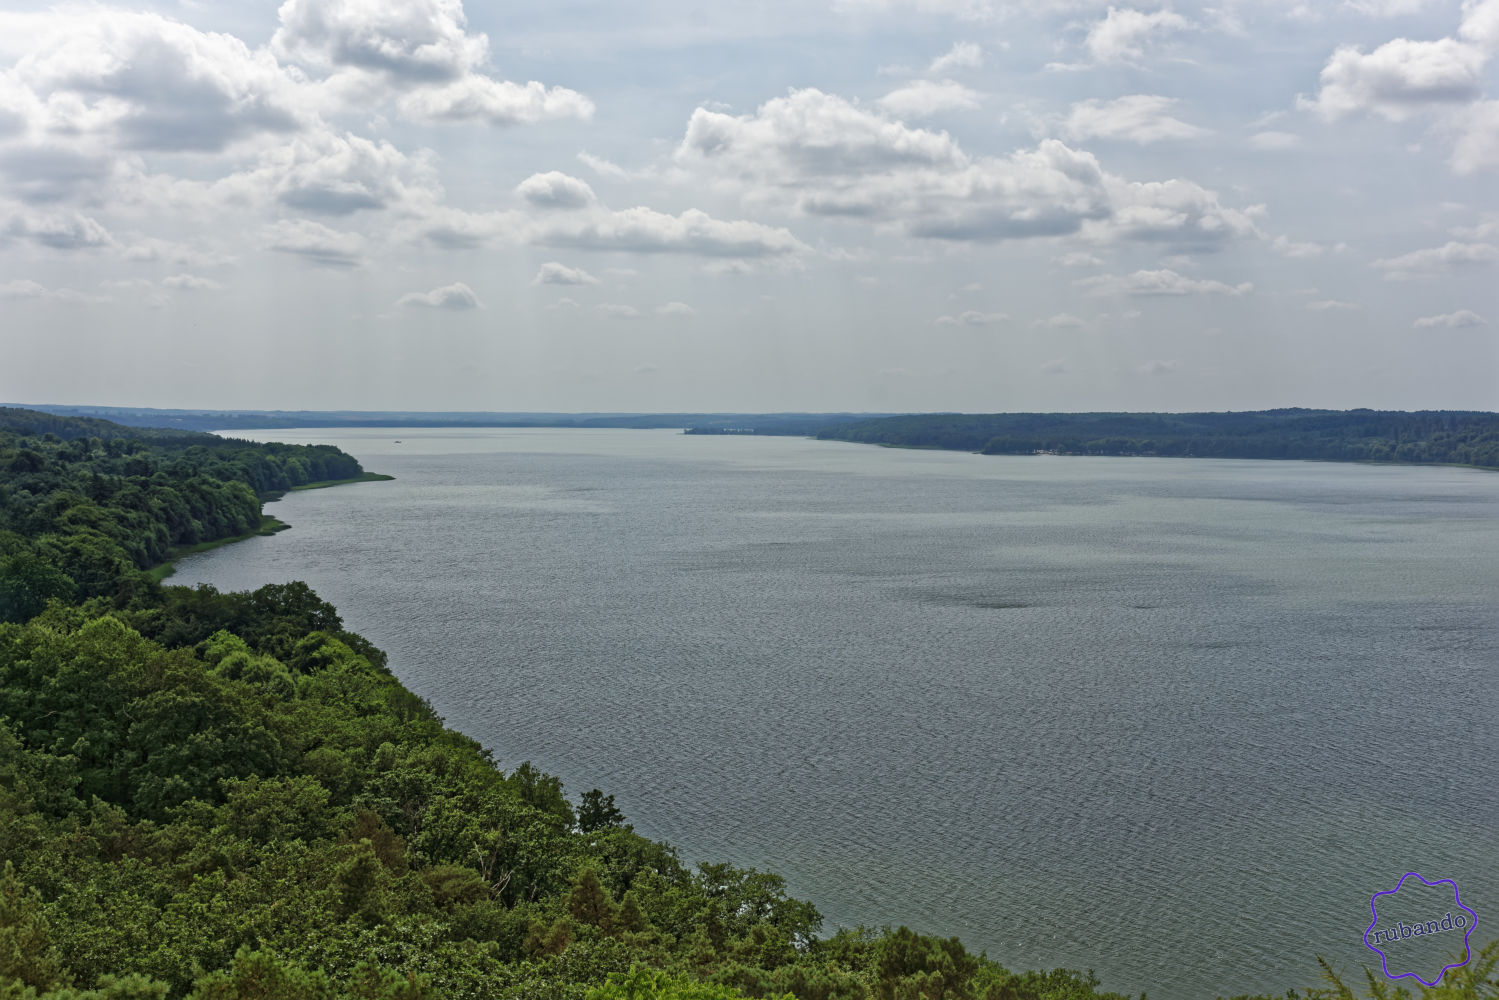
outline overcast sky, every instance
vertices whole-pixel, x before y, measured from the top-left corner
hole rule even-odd
[[[0,400],[183,407],[544,410],[917,410],[1242,409],[1289,405],[1499,409],[1499,0],[1275,0],[1118,4],[1072,0],[764,0],[758,4],[638,0],[459,6],[458,0],[312,0],[56,6],[0,2]]]

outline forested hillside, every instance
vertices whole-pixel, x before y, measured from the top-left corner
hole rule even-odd
[[[1077,455],[1197,457],[1446,463],[1499,468],[1499,414],[1467,411],[1399,411],[1282,409],[1266,411],[1211,413],[1096,413],[926,414],[871,419],[817,429],[818,438],[907,447],[939,448],[998,454],[1031,454],[1042,452]]]
[[[844,931],[822,939],[817,909],[788,895],[780,877],[718,864],[687,865],[670,846],[639,836],[601,790],[569,799],[560,781],[525,764],[497,760],[477,742],[444,727],[427,703],[394,680],[379,649],[343,628],[338,612],[300,582],[270,585],[248,594],[161,586],[142,570],[172,544],[243,530],[261,516],[256,493],[359,472],[357,462],[335,449],[242,444],[188,435],[158,435],[8,412],[0,436],[0,591],[6,598],[0,657],[0,1000],[447,998],[710,1000],[793,995],[800,1000],[1116,1000],[1084,972],[1015,973],[951,940],[898,931]],[[1450,974],[1442,997],[1493,997],[1492,963]],[[1335,985],[1313,996],[1352,997]]]

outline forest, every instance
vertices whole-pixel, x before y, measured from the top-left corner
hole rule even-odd
[[[473,998],[548,1000],[1120,1000],[1087,971],[1013,971],[956,940],[893,928],[824,931],[817,908],[790,896],[778,875],[716,863],[686,864],[671,846],[641,836],[599,788],[571,798],[558,778],[507,760],[444,725],[427,702],[395,680],[380,649],[344,628],[338,611],[301,582],[276,583],[245,594],[161,585],[147,570],[179,544],[241,535],[261,518],[260,498],[297,485],[358,477],[360,464],[336,448],[258,444],[9,410],[0,420],[0,1000],[285,1000]],[[1494,944],[1467,968],[1454,970],[1428,1000],[1496,996]],[[1290,999],[1353,1000],[1354,990],[1325,966],[1320,982]],[[1375,1000],[1403,998],[1369,978]]]
[[[817,438],[905,447],[952,449],[993,455],[1051,453],[1071,455],[1133,456],[1437,463],[1499,468],[1499,414],[1469,411],[1342,411],[1293,408],[1263,411],[1208,413],[1094,413],[926,414],[877,418],[815,429]]]

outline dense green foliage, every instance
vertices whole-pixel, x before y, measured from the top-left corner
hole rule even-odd
[[[1362,410],[1342,411],[1285,409],[1255,412],[1189,413],[928,414],[871,419],[818,429],[818,438],[907,447],[940,448],[998,454],[1144,455],[1186,457],[1447,463],[1499,468],[1499,414],[1464,411],[1401,412]]]
[[[3,448],[5,512],[15,552],[0,571],[26,579],[10,592],[54,591],[38,615],[0,630],[0,1000],[280,1000],[494,998],[533,1000],[734,1000],[740,996],[806,1000],[1116,1000],[1089,974],[1066,971],[1015,973],[951,940],[911,932],[846,930],[824,939],[814,906],[788,896],[779,876],[717,864],[684,865],[671,847],[636,834],[609,796],[596,789],[570,802],[560,782],[524,763],[506,770],[480,744],[451,730],[386,670],[384,654],[343,627],[338,613],[301,582],[268,586],[249,594],[160,586],[139,574],[121,530],[167,523],[166,488],[186,497],[196,478],[250,495],[244,472],[304,457],[268,446],[150,443],[111,449],[81,437],[33,440],[10,433]],[[46,539],[70,537],[90,531],[122,551],[85,585]],[[1457,998],[1493,997],[1492,964]]]
[[[262,526],[260,498],[308,483],[354,477],[364,472],[356,460],[332,446],[258,445],[198,433],[138,432],[99,420],[74,420],[26,410],[0,409],[0,621],[24,621],[40,611],[48,598],[87,598],[136,591],[145,586],[140,572],[166,560],[174,549],[251,533]]]

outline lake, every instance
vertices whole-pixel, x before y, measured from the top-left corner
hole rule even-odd
[[[267,508],[294,529],[187,558],[171,582],[241,589],[299,578],[337,605],[347,625],[389,651],[392,670],[457,728],[488,745],[507,768],[529,759],[579,793],[596,786],[611,794],[639,831],[677,844],[686,861],[725,861],[779,872],[834,925],[891,923],[952,936],[1014,968],[1093,967],[1107,988],[1172,1000],[1301,987],[1315,981],[1317,953],[1351,969],[1379,958],[1361,944],[1373,892],[1393,888],[1404,872],[1454,879],[1479,920],[1474,943],[1494,938],[1499,915],[1499,475],[1459,469],[1225,460],[995,457],[754,436],[689,436],[668,430],[404,429],[235,432],[259,440],[335,443],[394,480],[291,494]]]

